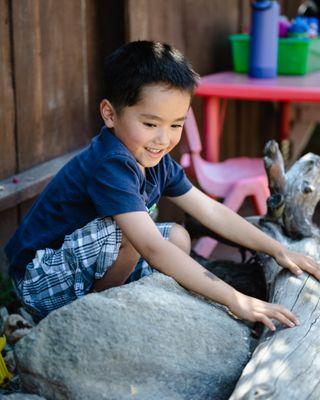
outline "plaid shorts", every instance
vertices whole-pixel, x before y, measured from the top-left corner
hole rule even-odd
[[[53,310],[63,306],[90,292],[95,279],[100,279],[112,265],[118,256],[122,238],[122,234],[120,229],[112,218],[100,218],[92,221],[85,226],[66,236],[61,248],[57,250],[48,248],[37,251],[34,259],[27,265],[24,277],[21,281],[14,283],[18,296],[26,308],[33,313],[43,317]],[[141,257],[138,263],[126,282],[127,283],[134,281],[151,274],[156,271]],[[168,240],[173,223],[156,223],[157,227],[164,238]]]

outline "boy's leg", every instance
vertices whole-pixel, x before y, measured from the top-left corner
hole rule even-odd
[[[122,240],[122,232],[111,218],[93,220],[85,226],[66,236],[62,246],[59,250],[47,249],[38,251],[34,260],[28,264],[25,275],[23,280],[17,284],[17,292],[24,305],[39,315],[44,316],[54,309],[58,308],[86,294],[91,290],[94,280],[98,281],[106,276],[106,282],[112,278],[107,287],[123,284],[129,275],[128,281],[136,280],[155,271],[141,258],[136,266],[139,255],[126,239]],[[156,225],[166,240],[170,240],[185,251],[190,252],[190,239],[184,228],[172,223]],[[105,272],[112,269],[113,273],[108,276]],[[118,256],[121,250],[121,257]],[[113,281],[116,277],[117,282]]]
[[[191,247],[191,239],[189,234],[187,230],[182,226],[176,223],[174,223],[169,234],[169,236],[168,240],[172,243],[174,244],[186,253],[190,255]]]
[[[127,279],[136,265],[140,258],[140,255],[131,244],[126,237],[122,233],[122,240],[117,259],[107,271],[101,279],[96,279],[93,285],[92,292],[98,292],[106,289],[124,284]]]
[[[124,283],[133,281],[150,274],[154,271],[143,258],[140,259],[140,255],[134,248],[124,235],[122,235],[122,241],[118,257],[112,266],[107,271],[101,279],[95,281],[93,288],[93,291],[98,292],[106,289],[124,284]],[[185,228],[178,224],[174,223],[160,223],[156,225],[166,240],[168,240],[180,248],[188,254],[190,253],[191,247],[191,240],[189,235]]]
[[[122,238],[121,231],[112,218],[95,219],[66,237],[60,249],[55,250],[50,248],[38,250],[33,261],[27,265],[24,277],[21,281],[15,283],[16,290],[19,298],[28,309],[41,316],[45,316],[51,311],[69,303],[88,293],[92,287],[95,278],[98,279],[104,275],[107,269],[111,267],[118,256]]]

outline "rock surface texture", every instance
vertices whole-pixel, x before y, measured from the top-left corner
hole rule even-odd
[[[41,395],[49,400],[123,400],[128,399],[151,400],[197,400],[228,399],[242,370],[250,358],[250,329],[241,322],[234,319],[223,308],[187,292],[172,279],[157,272],[151,276],[130,284],[98,293],[92,293],[73,303],[53,312],[43,320],[15,345],[15,352],[23,390]]]

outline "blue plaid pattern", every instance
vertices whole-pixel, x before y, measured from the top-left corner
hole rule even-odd
[[[49,249],[37,250],[34,260],[27,265],[24,279],[19,282],[14,282],[17,293],[22,302],[29,311],[43,317],[53,310],[63,306],[90,292],[95,279],[100,279],[115,261],[118,255],[122,238],[122,234],[120,229],[112,218],[100,218],[92,221],[85,226],[66,236],[61,248],[57,250]],[[134,281],[153,273],[154,269],[150,267],[146,261],[141,258],[126,283]],[[173,223],[156,223],[157,227],[165,239],[168,239]]]

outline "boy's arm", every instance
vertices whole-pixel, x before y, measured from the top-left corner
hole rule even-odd
[[[245,247],[256,251],[265,253],[275,258],[279,265],[289,270],[296,275],[300,275],[303,270],[313,275],[320,280],[320,266],[312,259],[299,253],[293,252],[288,250],[277,241],[273,239],[258,229],[224,205],[212,199],[199,190],[194,187],[184,195],[177,197],[168,197],[169,200],[191,215],[208,228],[213,231],[235,243],[237,243]]]
[[[286,326],[292,326],[299,323],[292,313],[280,305],[267,303],[240,293],[208,271],[190,257],[179,248],[168,241],[164,240],[150,216],[145,212],[132,212],[114,216],[115,220],[128,239],[139,253],[155,268],[161,272],[172,277],[185,288],[202,295],[219,303],[226,305],[234,314],[243,319],[262,322],[273,331],[276,328],[270,319],[276,319]]]

